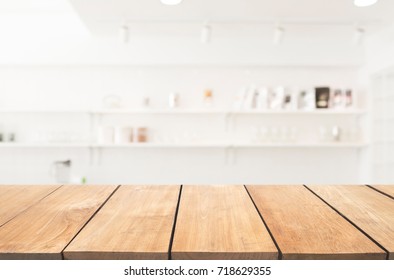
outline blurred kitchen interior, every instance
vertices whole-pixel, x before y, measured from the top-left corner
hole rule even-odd
[[[323,183],[327,184],[392,183],[394,178],[394,94],[394,1],[390,0],[182,0],[15,0],[0,2],[0,184],[79,183],[131,183],[138,184],[197,183],[241,183],[280,184]]]

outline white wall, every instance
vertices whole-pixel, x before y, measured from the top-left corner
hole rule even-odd
[[[256,28],[246,27],[228,27],[224,30],[219,26],[214,26],[211,44],[200,44],[200,25],[193,26],[182,32],[183,25],[172,25],[169,31],[165,29],[162,34],[159,27],[143,28],[133,31],[131,35],[130,43],[126,45],[120,42],[116,31],[110,37],[93,37],[75,13],[71,11],[60,14],[12,14],[0,15],[0,32],[2,40],[0,47],[0,64],[9,64],[136,64],[213,64],[282,65],[361,65],[364,61],[364,52],[362,47],[353,46],[351,38],[352,30],[338,26],[297,26],[288,28],[282,45],[274,46],[272,42],[273,32],[270,26]]]
[[[366,65],[368,70],[371,75],[373,75],[381,71],[385,70],[394,66],[394,57],[393,53],[394,45],[394,26],[391,26],[382,30],[376,34],[370,37],[366,45]]]
[[[226,162],[226,150],[221,148],[189,148],[103,149],[101,153],[90,153],[89,149],[79,148],[72,149],[2,148],[0,162],[2,170],[1,183],[45,183],[54,181],[48,174],[52,161],[71,158],[74,164],[73,171],[76,176],[87,176],[89,182],[102,183],[244,183],[358,183],[360,176],[359,150],[342,148],[277,148],[237,149],[234,163]],[[38,66],[0,66],[0,108],[81,109],[101,107],[104,95],[113,94],[121,96],[126,108],[139,108],[143,96],[150,96],[154,108],[166,108],[169,92],[176,91],[180,93],[181,106],[185,108],[196,108],[201,106],[203,89],[213,88],[215,107],[220,108],[231,108],[235,96],[242,87],[250,84],[275,86],[279,85],[307,87],[322,85],[353,87],[360,96],[364,95],[363,89],[357,87],[358,69],[353,67],[289,67],[169,66],[80,66],[76,65]],[[308,116],[237,116],[235,130],[229,134],[224,131],[224,119],[222,115],[193,116],[108,116],[103,118],[103,123],[110,125],[145,125],[149,127],[152,141],[183,142],[188,135],[194,134],[198,141],[224,141],[226,137],[248,141],[253,138],[253,127],[288,126],[298,126],[298,142],[304,142],[316,138],[320,124],[332,125],[339,124],[345,127],[352,127],[356,122],[353,117],[318,116],[312,119]],[[31,142],[37,133],[69,131],[86,141],[89,134],[89,114],[8,114],[2,113],[0,122],[6,131],[16,131],[20,141]],[[303,133],[316,131],[316,135]],[[91,155],[95,162],[91,165]],[[101,161],[96,163],[100,155]]]
[[[115,94],[121,96],[126,107],[133,108],[140,105],[142,96],[150,96],[154,108],[166,107],[169,92],[176,91],[181,94],[181,107],[200,107],[203,89],[213,88],[215,107],[230,108],[234,98],[241,87],[251,84],[274,86],[278,85],[308,87],[322,85],[354,88],[361,107],[365,104],[365,86],[360,80],[359,68],[364,62],[363,48],[352,46],[345,36],[335,37],[337,32],[304,33],[300,36],[290,33],[283,45],[273,46],[270,37],[242,36],[216,36],[210,45],[199,44],[199,34],[183,36],[134,36],[129,45],[123,45],[114,37],[92,37],[73,12],[59,15],[33,15],[28,18],[24,15],[0,16],[0,33],[2,37],[0,48],[0,109],[52,109],[101,107],[104,95]],[[199,149],[172,148],[130,149],[102,149],[101,154],[85,148],[4,148],[0,149],[0,183],[43,183],[54,182],[49,174],[50,164],[56,160],[73,159],[73,174],[88,177],[88,182],[103,183],[332,183],[353,183],[362,181],[360,157],[364,153],[358,149],[314,148],[270,148],[237,150],[234,164],[226,162],[226,150],[221,148]],[[185,136],[195,133],[200,141],[210,138],[221,140],[228,138],[252,139],[252,126],[299,126],[299,142],[317,135],[303,135],[304,126],[317,133],[320,124],[331,125],[340,123],[347,128],[356,124],[354,118],[322,117],[245,116],[237,118],[235,130],[229,135],[224,130],[224,118],[220,115],[201,116],[105,117],[102,122],[112,125],[148,125],[151,132],[151,139],[180,142]],[[15,131],[20,141],[30,142],[38,133],[68,131],[82,140],[89,140],[89,114],[60,114],[56,115],[34,114],[9,114],[1,113],[0,124],[6,132]]]

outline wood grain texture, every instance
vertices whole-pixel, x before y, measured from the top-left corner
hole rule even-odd
[[[394,199],[394,185],[372,185],[373,188],[383,193],[384,193]]]
[[[116,188],[116,186],[63,186],[39,202],[22,213],[0,228],[0,259],[62,259],[61,252],[95,212],[111,194]]]
[[[308,186],[309,188],[341,213],[377,242],[389,252],[389,258],[394,260],[394,200],[377,192],[366,186]]]
[[[0,185],[0,227],[7,222],[30,207],[35,204],[55,190],[61,186],[49,186],[27,185]]]
[[[278,245],[282,253],[283,259],[385,259],[387,254],[352,225],[312,193],[303,186],[246,186],[249,192]]]
[[[269,234],[251,200],[243,186],[184,186],[182,192],[172,249],[172,259],[278,259],[278,252]]]
[[[168,259],[169,248],[173,225],[179,196],[180,186],[121,186],[106,204],[65,250],[63,254],[66,259]]]

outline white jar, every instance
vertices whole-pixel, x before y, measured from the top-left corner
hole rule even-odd
[[[98,130],[98,143],[101,144],[112,144],[114,141],[114,129],[113,127],[105,126],[101,126]]]
[[[115,144],[124,144],[132,142],[132,139],[133,131],[131,127],[115,127],[114,132],[114,140]]]
[[[169,107],[172,108],[177,108],[179,105],[179,97],[178,93],[174,92],[169,95]]]

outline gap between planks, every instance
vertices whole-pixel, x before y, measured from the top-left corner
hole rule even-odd
[[[93,214],[86,222],[81,228],[74,236],[66,245],[61,252],[62,261],[63,260],[65,260],[64,253],[64,251],[78,235],[86,226],[102,208],[109,200],[120,187],[122,185],[118,185],[114,190],[102,204]]]
[[[386,260],[389,260],[389,251],[387,250],[379,243],[367,233],[343,214],[337,209],[334,207],[327,201],[321,197],[307,186],[307,185],[304,184],[303,186],[318,198],[332,209],[342,217],[353,226],[368,238],[374,243],[381,249],[385,252],[386,256]]]
[[[172,256],[176,259],[241,259],[248,258],[255,253],[260,258],[278,259],[279,252],[261,218],[247,192],[244,185],[186,185],[187,189],[187,193],[184,185],[179,211],[175,235],[174,236],[174,244],[171,251]],[[234,231],[234,221],[240,218],[242,213],[246,214],[245,228],[238,223],[239,231]],[[224,211],[229,214],[236,215],[228,220],[220,214],[217,210]],[[244,244],[252,244],[256,243],[254,250]],[[216,227],[218,222],[222,221],[222,227]],[[228,211],[227,207],[232,209],[243,208],[241,209]],[[194,200],[192,209],[189,203]],[[201,219],[201,215],[209,218]],[[181,230],[179,230],[180,222],[182,222]],[[249,227],[254,223],[253,230]],[[196,212],[193,211],[193,207],[196,207]],[[263,231],[256,235],[259,230]],[[193,216],[191,221],[189,215]],[[205,235],[205,231],[210,234]],[[192,223],[193,227],[189,227]],[[211,226],[208,225],[213,222]]]
[[[168,260],[171,260],[172,258],[172,256],[171,255],[173,242],[176,228],[176,225],[178,214],[181,198],[183,186],[183,184],[181,184],[178,198],[176,210],[175,212],[173,226],[170,239],[169,245],[168,256]]]
[[[281,250],[276,240],[267,224],[262,215],[258,209],[256,204],[249,192],[246,186],[247,185],[243,185],[246,191],[254,206],[257,212],[266,228],[275,246],[278,251],[278,260],[282,260],[283,259],[283,255]]]
[[[0,224],[0,228],[1,227],[5,225],[11,221],[18,216],[22,214],[28,210],[32,207],[36,205],[42,201],[44,199],[54,193],[62,187],[64,185],[61,185],[55,188],[55,189],[44,196],[36,201],[36,202],[30,205],[25,209],[13,216],[6,221],[2,224]],[[34,187],[33,185],[32,187]]]
[[[306,185],[302,185],[309,191],[337,213],[358,230],[362,233],[373,242],[386,253],[386,259],[390,258],[389,257],[389,252],[373,238],[329,203],[312,190]],[[169,245],[168,254],[168,259],[171,259],[172,248],[176,227],[178,215],[179,208],[182,197],[182,193],[183,185],[180,185],[180,187],[176,209],[173,224]],[[93,214],[82,227],[74,236],[70,241],[64,248],[61,253],[62,258],[64,259],[63,252],[69,245],[96,215],[119,189],[121,185],[118,185],[97,210]],[[261,213],[259,212],[257,207],[246,186],[247,185],[243,185],[249,197],[268,232],[279,253],[279,259],[282,259],[282,252],[279,247],[270,229],[266,223]],[[60,185],[55,189],[27,208],[17,215],[13,217],[6,222],[0,225],[0,227],[6,224],[19,215],[23,213],[41,201],[45,198],[51,195],[60,189],[64,185]],[[371,189],[393,199],[393,197],[382,192],[369,185],[364,185]]]
[[[372,185],[366,185],[364,186],[368,187],[373,190],[380,193],[381,194],[386,196],[392,199],[394,199],[394,197],[391,195],[381,190],[376,188]]]

